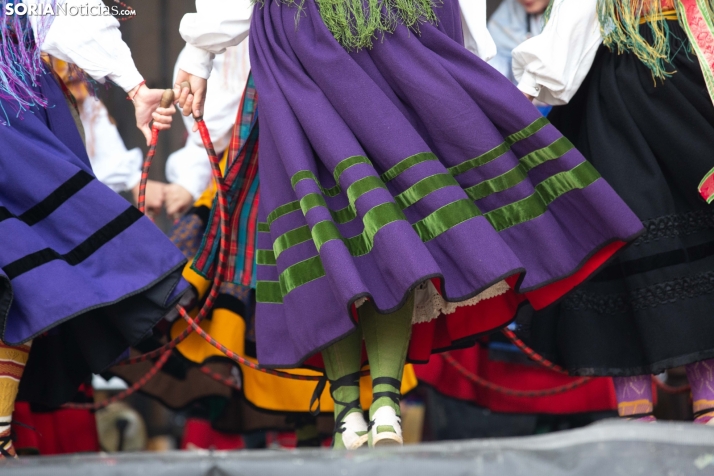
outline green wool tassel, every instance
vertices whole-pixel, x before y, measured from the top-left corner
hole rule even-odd
[[[666,66],[671,61],[671,55],[667,20],[657,19],[649,22],[654,41],[651,45],[640,34],[640,19],[643,13],[643,7],[641,2],[630,0],[598,0],[598,14],[605,46],[618,53],[630,52],[636,55],[638,59],[650,69],[654,79],[664,80],[672,75],[672,71],[668,71]],[[650,0],[651,9],[649,14],[657,14],[662,12],[661,0]]]
[[[671,62],[672,54],[670,50],[670,33],[667,21],[662,18],[656,18],[662,11],[662,0],[646,0],[648,6],[647,15],[656,17],[647,23],[652,30],[654,42],[651,44],[640,35],[640,20],[643,15],[643,0],[598,0],[597,11],[605,46],[619,54],[626,53],[632,53],[650,69],[654,80],[664,80],[675,72],[667,67]],[[543,16],[546,23],[550,18],[555,0],[551,1]],[[708,0],[707,7],[710,11],[714,9],[714,1]],[[677,7],[681,9],[681,2],[677,1]]]
[[[420,24],[427,22],[436,23],[438,19],[434,10],[437,0],[314,0],[318,6],[323,21],[339,43],[348,50],[358,50],[372,47],[374,40],[381,34],[392,33],[400,22],[418,34]],[[298,21],[306,0],[274,0],[287,5],[297,7],[296,23]],[[252,0],[262,4],[266,0]]]

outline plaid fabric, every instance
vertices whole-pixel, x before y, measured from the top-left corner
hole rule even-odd
[[[257,234],[257,219],[259,199],[258,154],[258,130],[257,97],[252,76],[250,74],[241,102],[228,154],[228,162],[223,176],[228,190],[227,196],[231,235],[228,239],[228,257],[229,268],[225,281],[246,286],[254,286],[256,272],[255,253]],[[215,273],[221,236],[219,218],[217,211],[217,198],[215,196],[207,230],[192,266],[195,272],[210,280]]]

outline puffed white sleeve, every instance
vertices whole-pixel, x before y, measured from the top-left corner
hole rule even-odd
[[[68,14],[61,13],[55,16],[43,38],[37,36],[39,30],[38,23],[47,17],[35,16],[29,17],[40,45],[41,51],[64,61],[75,64],[96,80],[103,83],[105,79],[109,79],[124,90],[129,91],[142,82],[143,78],[136,68],[129,48],[122,39],[118,21],[109,14],[101,0],[65,0],[58,2]],[[24,3],[44,5],[50,3],[49,0],[26,0]],[[81,13],[72,15],[72,9]]]
[[[179,31],[182,37],[187,43],[186,55],[179,65],[181,69],[193,75],[208,79],[211,73],[213,60],[216,54],[223,53],[227,47],[234,46],[238,44],[248,36],[253,6],[250,0],[196,0],[196,13],[185,14],[181,22]]]
[[[184,147],[170,154],[167,160],[165,171],[168,182],[178,184],[191,194],[194,200],[198,199],[208,186],[212,177],[212,173],[210,163],[207,157],[205,149],[202,144],[197,144],[194,140],[188,139]]]
[[[464,46],[470,51],[478,56],[486,62],[495,56],[497,51],[496,45],[489,32],[487,26],[487,9],[486,0],[460,0],[459,2],[461,13],[462,26],[464,37]]]
[[[513,50],[513,70],[520,90],[547,104],[556,105],[566,104],[575,94],[584,80],[592,65],[599,46],[603,41],[596,9],[598,0],[555,0],[550,18],[541,34],[526,41]]]
[[[89,97],[84,100],[80,107],[80,116],[85,132],[87,150],[94,174],[98,180],[117,192],[129,191],[139,183],[141,176],[141,168],[143,161],[143,152],[138,148],[127,150],[116,126],[112,121],[106,108],[99,100]]]

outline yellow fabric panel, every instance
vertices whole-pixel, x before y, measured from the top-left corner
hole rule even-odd
[[[295,412],[306,412],[316,385],[315,381],[306,381],[290,380],[247,368],[241,366],[243,373],[244,396],[253,404],[260,408],[276,411]],[[363,409],[369,409],[372,399],[371,377],[365,376],[360,379],[361,404]],[[401,388],[403,395],[415,388],[417,381],[412,365],[406,365]],[[321,412],[334,412],[334,403],[330,395],[328,383],[321,399]],[[295,374],[320,376],[323,374],[307,370],[295,369],[288,372]]]
[[[200,298],[203,298],[209,290],[212,281],[207,280],[192,269],[193,259],[185,265],[183,272],[183,278],[191,284],[196,290]],[[183,321],[185,326],[188,324]]]
[[[215,309],[210,320],[205,320],[200,324],[201,328],[211,335],[216,340],[234,352],[240,355],[244,354],[244,346],[245,322],[241,317],[226,309]],[[189,337],[177,346],[177,350],[188,359],[199,364],[212,357],[225,357],[223,353],[207,342],[196,333],[192,333]],[[172,339],[189,327],[185,320],[178,319],[172,327]],[[197,309],[189,313],[194,318],[197,314]]]
[[[309,401],[318,382],[308,381],[292,380],[272,375],[241,365],[244,396],[254,405],[267,410],[290,412],[304,412],[308,410]],[[211,321],[204,321],[200,326],[216,340],[237,354],[244,356],[244,345],[245,323],[242,317],[226,309],[215,309]],[[178,346],[178,350],[188,359],[199,364],[209,358],[223,356],[221,352],[194,333]],[[417,381],[412,365],[406,365],[402,382],[402,394],[406,393],[416,387]],[[369,376],[361,378],[361,402],[364,409],[368,408],[371,402],[371,380]],[[321,408],[324,413],[334,411],[334,405],[327,386],[321,397]],[[177,337],[188,325],[182,318],[172,325],[172,338]],[[322,376],[321,373],[305,369],[291,369],[286,372],[296,375]],[[258,363],[255,359],[245,357],[250,361]],[[195,311],[190,314],[195,317]]]

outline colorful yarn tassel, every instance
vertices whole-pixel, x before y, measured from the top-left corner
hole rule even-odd
[[[9,99],[18,106],[17,114],[26,109],[35,105],[47,106],[46,99],[35,89],[37,77],[45,70],[38,45],[42,43],[53,19],[51,15],[38,17],[36,27],[38,31],[34,32],[26,15],[6,15],[5,7],[6,3],[22,3],[18,1],[12,2],[0,1],[0,76],[0,98]],[[57,0],[47,0],[45,3],[55,6]],[[8,111],[4,111],[7,120]]]

